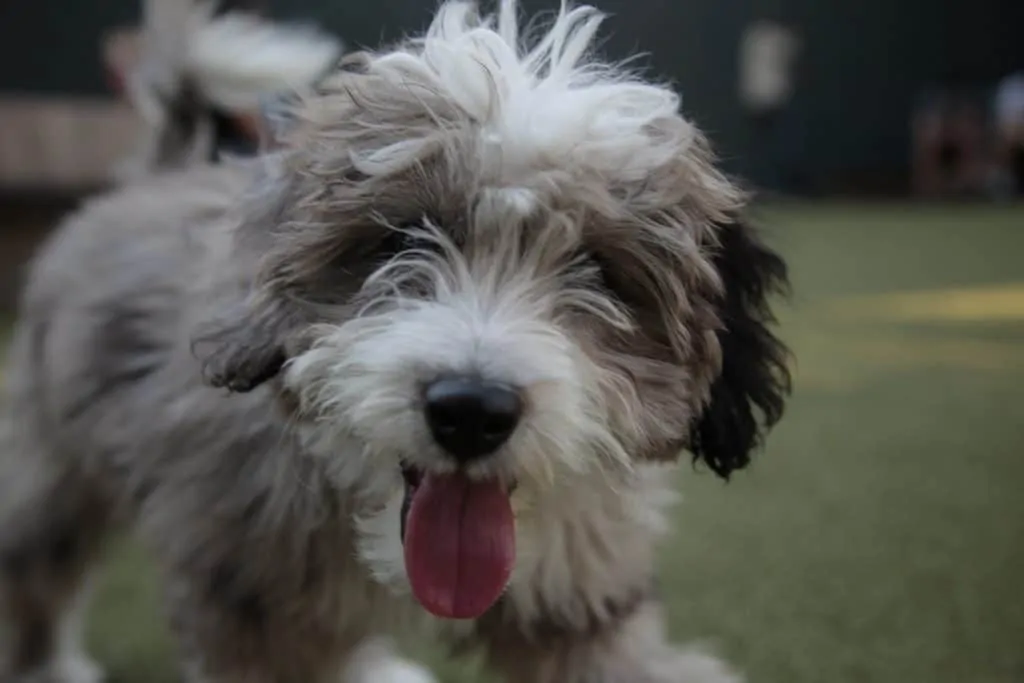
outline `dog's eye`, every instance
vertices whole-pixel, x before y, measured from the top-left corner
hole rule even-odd
[[[612,281],[613,276],[605,260],[600,254],[592,253],[585,253],[578,256],[577,262],[582,273],[587,279],[610,291],[613,291]]]
[[[639,304],[639,296],[636,282],[631,282],[621,271],[614,267],[604,255],[597,253],[588,253],[581,261],[586,272],[591,281],[627,305],[632,306]]]
[[[411,250],[428,251],[435,252],[440,249],[439,243],[422,234],[420,224],[404,224],[396,229],[389,230],[380,243],[377,250],[382,258],[389,259]]]

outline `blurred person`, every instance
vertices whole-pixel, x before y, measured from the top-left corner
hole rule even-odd
[[[800,47],[800,38],[792,27],[774,20],[759,19],[747,26],[740,39],[740,54],[739,97],[750,118],[752,133],[752,158],[758,166],[754,174],[760,182],[774,189],[786,189],[788,179],[784,170],[787,155],[793,153],[795,145],[784,139],[790,127],[786,125],[795,89],[795,66]]]
[[[994,99],[995,135],[995,161],[997,180],[1006,193],[1017,195],[1024,194],[1024,70],[1020,70],[1004,78],[997,87]]]
[[[914,189],[918,195],[932,197],[964,196],[979,192],[984,186],[986,161],[984,115],[980,107],[961,95],[943,91],[927,95],[912,118],[912,168]]]

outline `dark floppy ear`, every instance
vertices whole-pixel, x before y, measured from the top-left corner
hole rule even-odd
[[[277,375],[287,360],[290,339],[307,321],[299,309],[253,295],[240,300],[225,313],[208,319],[196,326],[192,341],[192,353],[201,363],[204,380],[212,386],[226,388],[233,392],[244,393],[254,389]]]
[[[266,155],[244,203],[245,212],[227,244],[222,247],[224,258],[211,272],[212,281],[202,290],[208,294],[192,331],[191,352],[201,364],[204,380],[214,387],[224,387],[235,392],[248,392],[277,375],[288,358],[290,346],[312,320],[312,313],[297,300],[267,281],[266,257],[273,252],[277,227],[284,221],[283,214],[291,197],[289,182],[283,177],[283,159]]]
[[[785,400],[790,391],[791,377],[787,363],[789,351],[772,329],[776,321],[770,306],[772,295],[788,293],[788,276],[785,261],[762,242],[752,227],[742,222],[719,225],[719,250],[712,261],[724,284],[724,293],[718,302],[718,314],[723,326],[717,334],[722,354],[722,366],[720,374],[711,386],[709,402],[693,426],[690,438],[690,449],[695,459],[702,461],[719,476],[727,479],[731,472],[747,465],[754,450],[761,445],[764,435],[782,416]]]

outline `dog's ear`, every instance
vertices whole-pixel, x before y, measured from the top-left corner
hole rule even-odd
[[[212,386],[226,388],[233,392],[245,393],[254,389],[277,375],[288,358],[288,345],[290,336],[303,327],[304,317],[298,309],[254,295],[238,301],[225,313],[205,320],[196,327],[192,341],[192,353],[201,363],[204,380]]]
[[[710,388],[709,402],[692,427],[690,438],[690,449],[696,460],[702,461],[719,476],[727,479],[731,472],[748,464],[753,451],[760,446],[765,432],[781,418],[791,383],[788,350],[772,329],[776,321],[771,309],[771,297],[788,291],[787,267],[783,259],[762,242],[752,227],[741,221],[718,226],[719,248],[714,258],[714,265],[724,285],[724,292],[718,301],[717,310],[722,326],[717,334],[722,356],[721,372]]]
[[[313,315],[301,303],[268,280],[265,259],[272,249],[279,226],[285,222],[284,212],[293,195],[283,173],[283,159],[268,155],[263,158],[260,172],[242,204],[245,209],[235,228],[217,249],[223,256],[211,275],[214,281],[202,289],[210,294],[192,330],[191,351],[201,365],[205,382],[216,387],[224,387],[235,392],[248,392],[277,375],[289,356],[289,346],[308,325]]]

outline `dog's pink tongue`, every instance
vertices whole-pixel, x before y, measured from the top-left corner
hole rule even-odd
[[[412,500],[406,521],[404,552],[406,568],[414,594],[423,607],[436,616],[452,619],[471,619],[481,615],[496,602],[508,582],[515,556],[514,520],[508,495],[497,482],[474,482],[460,474],[428,475],[423,478]]]

